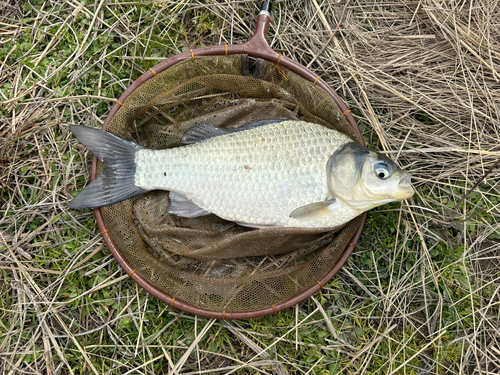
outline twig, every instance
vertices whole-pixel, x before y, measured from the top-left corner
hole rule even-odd
[[[320,50],[307,65],[306,67],[309,69],[316,60],[324,51],[333,39],[338,31],[340,30],[340,26],[344,16],[344,14],[351,0],[346,0],[346,2],[344,6],[338,23],[336,27],[333,31],[333,32],[327,41]],[[319,11],[320,9],[316,1],[317,0],[312,0],[312,1]],[[332,31],[329,27],[328,23],[326,23],[327,28],[330,32]],[[323,20],[324,18],[324,14],[322,18]],[[319,13],[322,15],[322,12]]]
[[[498,166],[500,162],[500,157],[495,163],[495,164],[490,167],[486,172],[473,186],[458,202],[455,207],[460,207],[460,206],[469,195],[478,187],[481,182],[483,182],[486,177]],[[448,219],[448,222],[450,222],[460,213],[456,212],[452,217]],[[481,209],[484,210],[485,208]]]

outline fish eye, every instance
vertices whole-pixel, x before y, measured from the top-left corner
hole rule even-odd
[[[376,164],[374,169],[375,173],[378,178],[383,180],[389,178],[390,176],[390,171],[389,167],[386,163],[382,162],[380,162]]]

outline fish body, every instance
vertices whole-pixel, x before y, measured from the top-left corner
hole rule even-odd
[[[114,150],[113,144],[125,144],[125,151],[118,151],[119,164],[123,172],[121,177],[110,171],[117,170],[113,165],[113,155],[102,155],[105,168],[97,189],[91,188],[94,182],[89,185],[89,194],[84,194],[85,190],[70,203],[70,207],[78,208],[103,206],[151,190],[169,190],[171,201],[169,212],[180,216],[195,217],[212,213],[222,218],[250,227],[286,227],[329,228],[344,224],[368,209],[387,202],[406,198],[413,194],[408,173],[401,170],[388,158],[356,143],[349,137],[335,130],[303,121],[281,120],[267,120],[246,126],[241,130],[228,130],[201,125],[189,130],[184,138],[189,145],[163,150],[148,149],[95,129],[82,127],[71,129],[92,152],[97,148]],[[82,135],[89,129],[105,134],[106,148],[94,141],[92,145],[86,144],[90,136]],[[375,184],[385,180],[381,190],[374,193],[364,185],[365,173],[373,175]],[[377,162],[391,176],[383,179],[376,175]],[[125,195],[120,191],[125,189],[129,192]]]

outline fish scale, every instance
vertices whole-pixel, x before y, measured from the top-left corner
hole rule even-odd
[[[184,196],[203,209],[229,220],[245,223],[259,223],[265,225],[327,227],[335,226],[346,221],[345,215],[353,215],[347,211],[334,217],[330,215],[321,219],[298,223],[296,219],[290,218],[290,213],[296,208],[315,202],[323,201],[328,198],[329,193],[325,166],[330,156],[343,145],[353,141],[349,137],[334,130],[302,121],[285,121],[252,129],[211,138],[187,146],[163,150],[141,149],[135,155],[136,172],[135,177],[135,185],[146,190],[161,189],[174,191]]]

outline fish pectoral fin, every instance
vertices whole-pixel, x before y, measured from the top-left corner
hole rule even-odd
[[[168,213],[173,214],[178,216],[192,218],[212,214],[205,210],[194,203],[188,198],[180,194],[173,191],[170,191],[169,195],[170,199],[170,204],[168,209]]]
[[[262,126],[280,122],[287,121],[287,119],[267,119],[247,124],[239,128],[222,128],[207,124],[199,124],[194,126],[187,130],[183,135],[181,139],[181,144],[190,144],[199,142],[209,138],[215,137],[223,135],[247,130]]]
[[[325,201],[312,203],[298,208],[290,213],[290,217],[299,220],[306,221],[310,221],[318,219],[326,215],[331,212],[337,200],[333,197]]]

